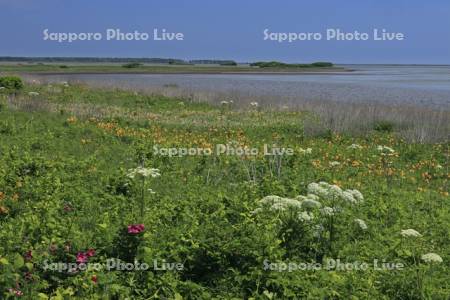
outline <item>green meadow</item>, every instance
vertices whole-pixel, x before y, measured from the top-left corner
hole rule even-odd
[[[228,100],[215,104],[114,89],[104,89],[62,83],[6,87],[0,91],[0,299],[374,299],[450,299],[450,253],[449,142],[444,140],[425,144],[406,140],[388,126],[373,126],[363,134],[351,135],[324,127],[322,120],[312,112],[299,110],[273,110],[256,102],[239,106]],[[23,66],[24,70],[54,71],[59,67]],[[306,130],[315,126],[321,130]]]

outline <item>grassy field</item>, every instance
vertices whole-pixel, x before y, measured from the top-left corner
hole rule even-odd
[[[28,64],[0,63],[0,73],[89,73],[132,73],[153,74],[180,73],[209,74],[232,73],[293,73],[316,72],[341,72],[346,70],[340,67],[333,67],[329,68],[325,67],[285,68],[261,68],[242,65],[238,66],[200,65],[145,65],[134,68],[126,68],[119,64],[79,64]]]
[[[121,90],[96,89],[65,84],[29,85],[17,95],[0,94],[0,298],[53,299],[450,299],[450,267],[449,142],[426,144],[408,143],[382,126],[356,137],[325,129],[309,135],[305,123],[320,125],[321,120],[311,112],[270,110],[256,103],[237,109],[231,101],[217,105]],[[130,270],[107,269],[104,264],[113,258],[132,266]],[[29,66],[29,70],[55,72],[48,66]],[[145,263],[150,267],[146,270],[139,270]]]

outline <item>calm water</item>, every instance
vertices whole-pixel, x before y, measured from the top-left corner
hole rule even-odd
[[[75,81],[98,85],[109,85],[141,89],[171,85],[175,85],[179,88],[191,91],[206,91],[236,94],[242,94],[246,96],[258,96],[271,97],[285,101],[293,102],[300,100],[326,100],[360,102],[406,103],[436,108],[450,109],[450,66],[388,66],[350,65],[345,66],[356,71],[349,73],[305,74],[301,75],[239,75],[231,74],[209,75],[194,74],[186,75],[177,74],[169,75],[104,74],[100,75],[87,74],[55,75],[41,75],[41,79],[52,81]]]

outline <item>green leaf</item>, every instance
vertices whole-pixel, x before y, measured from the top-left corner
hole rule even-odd
[[[25,265],[30,272],[33,268],[34,267],[32,263],[27,262],[26,264],[25,262]]]
[[[38,299],[45,300],[47,300],[49,298],[46,294],[42,293],[39,293],[38,295]]]
[[[98,224],[99,227],[103,229],[107,229],[108,227],[109,226],[105,223],[100,223],[102,224]]]
[[[9,261],[5,258],[0,258],[0,264],[7,265],[9,264]]]
[[[178,293],[176,293],[174,299],[177,300],[181,300],[184,298]]]
[[[20,268],[24,265],[24,261],[23,257],[19,254],[16,254],[14,258],[14,260],[13,264],[15,268]]]

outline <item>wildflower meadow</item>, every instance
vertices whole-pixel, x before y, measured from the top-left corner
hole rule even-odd
[[[18,79],[7,79],[0,93],[0,299],[334,299],[450,299],[450,251],[449,142],[421,144],[405,140],[394,132],[376,128],[359,135],[348,135],[324,128],[311,112],[271,109],[254,102],[238,108],[232,98],[216,105],[181,98],[170,98],[133,91],[93,88],[70,83],[23,83]],[[311,134],[311,125],[319,128]]]

